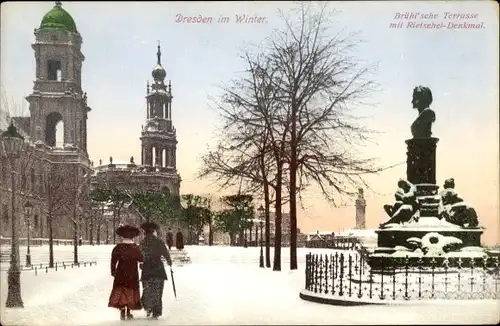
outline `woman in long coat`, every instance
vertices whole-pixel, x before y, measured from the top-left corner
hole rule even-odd
[[[145,222],[141,226],[145,233],[144,239],[141,241],[140,246],[144,256],[144,262],[142,265],[142,272],[141,279],[143,286],[142,303],[144,308],[147,312],[147,317],[151,316],[155,319],[162,315],[162,298],[165,280],[167,280],[167,275],[161,258],[164,257],[168,265],[172,267],[172,262],[170,254],[165,244],[161,239],[157,237],[157,232],[158,226],[152,222]]]
[[[168,247],[169,251],[173,245],[174,239],[174,235],[170,228],[168,228],[166,236],[166,243]]]
[[[180,250],[184,249],[184,238],[180,228],[179,228],[177,233],[176,234],[176,247],[179,251]]]
[[[138,245],[133,242],[133,239],[140,234],[140,229],[127,225],[118,227],[116,232],[122,239],[121,243],[117,244],[112,251],[111,258],[111,274],[114,278],[113,287],[109,298],[108,307],[116,308],[120,310],[120,316],[122,320],[127,319],[132,319],[133,317],[129,310],[138,310],[142,309],[140,298],[140,293],[138,269],[138,263],[143,261],[143,255]]]

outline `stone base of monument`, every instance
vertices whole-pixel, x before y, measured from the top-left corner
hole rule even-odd
[[[434,258],[433,263],[442,263],[446,257],[462,258],[466,259],[473,258],[482,258],[487,255],[485,251],[481,246],[481,236],[484,230],[480,227],[468,228],[450,223],[443,218],[438,218],[439,213],[440,197],[438,193],[439,186],[429,183],[415,184],[416,191],[415,193],[419,203],[418,216],[403,224],[387,224],[375,231],[378,235],[377,246],[369,258],[368,262],[373,271],[384,269],[391,265],[417,264],[418,260],[423,258],[424,267],[433,261],[429,258]],[[409,257],[409,262],[398,259]]]
[[[374,231],[378,234],[378,239],[377,246],[374,251],[369,257],[368,262],[373,271],[385,269],[389,267],[400,267],[408,264],[409,266],[418,265],[429,268],[431,264],[442,265],[446,258],[478,259],[482,259],[487,256],[487,252],[481,246],[480,238],[483,232],[483,228],[472,228],[468,229],[447,222],[434,217],[420,218],[419,223],[402,225],[387,225],[386,228]]]
[[[473,228],[469,229],[460,227],[436,218],[426,218],[424,220],[432,219],[428,225],[426,220],[417,224],[399,225],[385,229],[381,229],[374,231],[378,234],[377,247],[391,247],[393,248],[397,246],[407,247],[411,247],[410,243],[412,238],[417,238],[422,240],[428,233],[437,233],[445,237],[453,237],[458,239],[462,242],[459,247],[481,247],[481,236],[483,232],[483,228]],[[437,240],[429,239],[429,245],[439,245],[440,237]],[[432,243],[433,241],[437,241],[437,243]]]
[[[180,265],[191,263],[191,259],[188,254],[186,250],[180,250],[174,249],[170,251],[170,253],[173,264]]]

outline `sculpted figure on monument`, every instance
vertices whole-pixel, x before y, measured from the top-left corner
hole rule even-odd
[[[401,224],[410,221],[416,212],[418,205],[416,198],[415,188],[413,184],[412,184],[406,180],[400,180],[398,183],[398,188],[395,194],[396,201],[394,205],[384,205],[384,209],[391,219],[379,225],[383,228],[390,224]]]
[[[433,100],[431,91],[428,87],[420,86],[416,86],[413,91],[412,103],[413,107],[417,109],[419,113],[418,117],[416,119],[411,126],[411,130],[413,138],[430,138],[432,134],[432,125],[435,120],[435,112],[429,108]]]
[[[453,178],[446,179],[443,187],[444,189],[441,194],[441,198],[443,205],[443,209],[440,214],[440,218],[443,218],[450,223],[464,227],[468,227],[473,228],[478,227],[479,224],[477,214],[474,208],[467,204],[458,194],[455,189],[455,183]]]

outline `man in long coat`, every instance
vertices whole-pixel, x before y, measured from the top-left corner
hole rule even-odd
[[[180,250],[184,249],[184,240],[182,232],[180,228],[179,228],[177,233],[176,236],[176,247],[179,251]]]
[[[162,315],[162,299],[164,283],[168,278],[161,258],[164,257],[168,265],[172,267],[172,262],[170,254],[165,244],[157,235],[158,225],[152,222],[145,222],[141,226],[145,233],[144,239],[140,242],[140,247],[144,257],[144,262],[142,266],[142,272],[141,279],[143,286],[142,303],[144,308],[147,312],[147,317],[151,316],[155,319]]]
[[[122,242],[116,245],[113,249],[111,255],[111,274],[114,278],[113,287],[109,298],[108,307],[116,308],[120,310],[120,317],[122,320],[127,319],[132,319],[133,317],[129,310],[141,310],[139,279],[138,270],[138,263],[143,261],[143,256],[141,250],[132,240],[140,234],[140,230],[134,226],[125,225],[118,228],[115,232],[122,238]]]
[[[166,243],[168,247],[169,251],[173,245],[174,240],[174,236],[173,232],[172,232],[170,227],[169,226],[166,236]]]

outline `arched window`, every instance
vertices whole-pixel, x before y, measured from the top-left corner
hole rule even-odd
[[[48,145],[53,147],[60,146],[64,144],[64,130],[65,128],[62,116],[59,112],[53,112],[48,114],[46,118],[46,129],[45,140]]]

